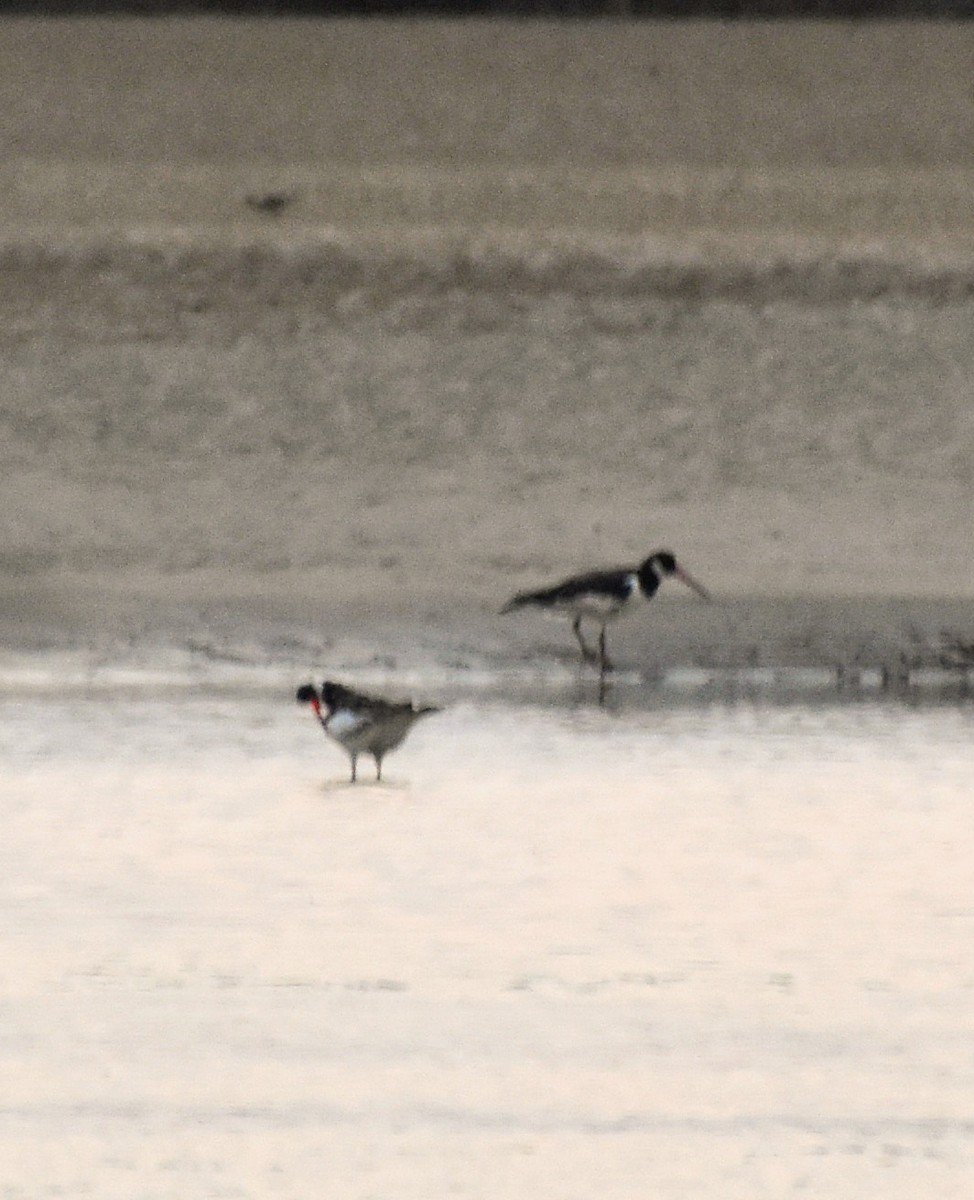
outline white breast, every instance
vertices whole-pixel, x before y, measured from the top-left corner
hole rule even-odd
[[[331,736],[340,741],[352,738],[368,724],[360,715],[348,710],[339,710],[330,717],[327,724],[327,730]]]
[[[580,596],[573,602],[572,607],[579,615],[601,621],[605,621],[619,615],[620,611],[639,594],[638,585],[638,577],[634,573],[627,577],[628,594],[624,600],[620,600],[617,596],[605,595],[600,595],[596,593]]]

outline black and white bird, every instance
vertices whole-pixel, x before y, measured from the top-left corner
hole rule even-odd
[[[579,644],[585,661],[598,662],[601,673],[613,669],[606,651],[606,628],[608,623],[639,601],[652,599],[665,578],[675,577],[709,601],[710,597],[706,589],[678,564],[674,555],[669,550],[657,550],[637,566],[599,570],[568,578],[551,586],[537,590],[518,593],[500,611],[506,613],[523,608],[533,608],[545,612],[568,615],[572,620],[572,629]],[[581,627],[583,619],[596,623],[600,628],[597,652],[586,642]]]
[[[442,711],[434,706],[415,707],[411,702],[399,703],[362,694],[333,681],[324,681],[320,693],[313,684],[304,684],[297,690],[296,701],[310,706],[326,734],[341,745],[349,755],[351,762],[351,782],[357,782],[357,758],[362,752],[371,755],[376,762],[376,779],[381,781],[382,763],[384,756],[401,745],[411,728],[421,717]]]

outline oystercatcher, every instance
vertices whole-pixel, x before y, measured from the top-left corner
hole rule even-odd
[[[356,781],[357,758],[360,753],[370,754],[376,762],[377,780],[381,780],[381,770],[383,757],[402,743],[414,723],[421,717],[442,711],[434,706],[415,707],[412,703],[397,703],[362,694],[333,681],[324,681],[320,694],[313,684],[301,685],[296,694],[297,701],[310,706],[325,732],[345,749],[351,759],[351,783]],[[322,706],[327,712],[322,716]]]
[[[709,601],[709,593],[678,564],[674,555],[669,550],[657,550],[637,566],[600,570],[569,578],[547,588],[516,594],[500,612],[506,613],[525,607],[532,607],[543,611],[568,615],[572,617],[572,629],[579,644],[585,661],[599,663],[601,673],[612,669],[606,650],[606,625],[639,599],[651,600],[666,577],[675,577]],[[589,646],[582,635],[581,624],[584,618],[600,625],[598,652]]]

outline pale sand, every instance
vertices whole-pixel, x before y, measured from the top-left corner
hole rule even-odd
[[[441,662],[559,653],[567,637],[494,614],[511,591],[669,544],[724,602],[714,610],[676,602],[618,629],[619,653],[632,664],[898,660],[949,627],[963,634],[974,624],[974,571],[969,552],[974,426],[970,408],[974,161],[969,85],[974,33],[964,26],[503,24],[7,20],[0,25],[0,129],[5,139],[2,295],[5,435],[2,543],[4,631],[9,641],[120,643],[190,629],[203,641],[319,644],[345,659],[424,646]],[[245,199],[280,190],[292,200],[279,219],[253,212]]]

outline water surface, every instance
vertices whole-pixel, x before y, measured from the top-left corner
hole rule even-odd
[[[974,707],[933,697],[720,694],[689,688],[615,689],[602,710],[575,686],[511,700],[498,691],[454,688],[448,710],[420,726],[387,765],[388,782],[348,787],[346,761],[282,687],[167,686],[135,678],[105,686],[8,686],[0,699],[2,838],[0,844],[3,1118],[11,1148],[2,1196],[121,1196],[570,1197],[817,1195],[968,1196],[974,1167],[974,1064],[969,1053],[974,907],[970,885]]]

